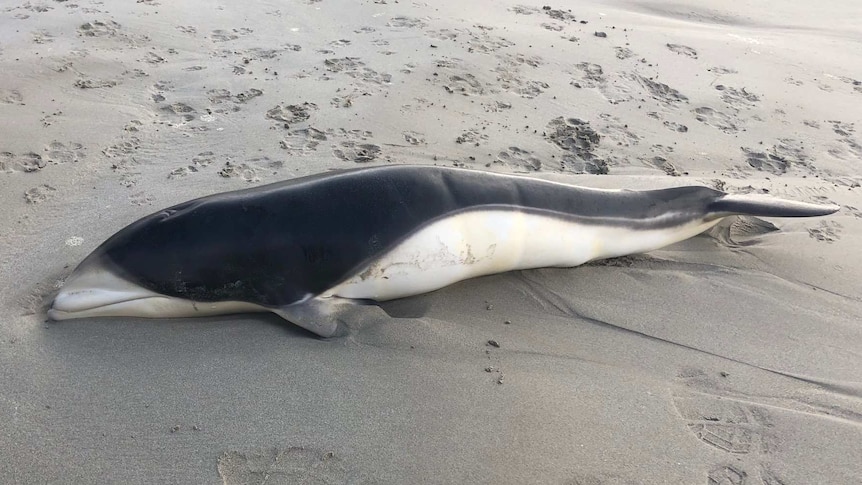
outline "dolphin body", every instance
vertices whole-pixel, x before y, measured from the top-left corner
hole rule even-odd
[[[380,302],[429,292],[468,278],[514,270],[543,267],[574,267],[590,261],[654,250],[697,235],[730,215],[785,217],[823,216],[839,210],[837,206],[802,203],[755,195],[730,195],[701,185],[642,191],[592,189],[520,176],[429,166],[394,165],[326,173],[192,200],[149,215],[120,230],[91,253],[72,273],[54,300],[48,315],[53,320],[103,316],[162,317],[191,317],[268,310],[322,337],[340,334],[357,303]]]

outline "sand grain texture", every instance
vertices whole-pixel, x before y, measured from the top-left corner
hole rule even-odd
[[[857,2],[779,3],[587,1],[570,10],[561,4],[439,1],[129,2],[11,0],[0,5],[0,334],[0,476],[4,483],[325,483],[797,484],[862,482],[862,139],[862,8]],[[652,188],[699,183],[738,193],[756,192],[843,206],[836,216],[805,220],[731,220],[704,235],[663,250],[567,269],[542,269],[476,279],[386,307],[395,317],[355,330],[351,337],[323,342],[269,314],[194,320],[110,319],[46,323],[45,306],[76,264],[104,239],[141,216],[190,198],[334,169],[386,163],[440,164],[531,175],[596,187]]]

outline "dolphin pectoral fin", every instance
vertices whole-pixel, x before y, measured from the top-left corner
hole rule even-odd
[[[320,336],[325,338],[341,336],[347,333],[346,325],[342,320],[341,316],[349,311],[350,301],[333,301],[329,299],[312,298],[305,301],[272,309],[273,312],[290,322]]]
[[[272,309],[272,311],[286,320],[318,335],[325,338],[344,336],[352,330],[359,330],[367,320],[374,320],[385,314],[382,309],[365,301],[334,297],[316,297],[305,301]]]

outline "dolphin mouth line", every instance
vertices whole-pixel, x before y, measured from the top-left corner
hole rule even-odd
[[[49,312],[59,312],[67,314],[72,314],[81,312],[85,312],[97,309],[106,309],[116,305],[127,304],[132,302],[154,298],[167,298],[159,295],[147,295],[118,300],[112,303],[93,303],[89,305],[76,307],[72,310],[66,305],[61,304],[58,309],[56,298]],[[73,297],[85,291],[80,291],[65,295],[66,298]]]
[[[64,320],[94,316],[120,316],[115,314],[111,310],[120,310],[122,306],[127,305],[133,302],[137,302],[159,297],[146,296],[123,301],[119,301],[114,303],[94,305],[86,307],[82,307],[74,309],[65,309],[54,306],[46,312],[51,320]]]

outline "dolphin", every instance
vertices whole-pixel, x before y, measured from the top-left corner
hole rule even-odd
[[[151,214],[123,228],[94,250],[71,274],[54,299],[47,316],[54,320],[107,316],[163,318],[203,316],[260,311],[269,311],[324,338],[344,333],[355,305],[379,302],[426,293],[469,278],[515,270],[544,267],[574,267],[590,261],[655,250],[700,234],[727,216],[797,217],[824,216],[838,211],[838,206],[810,204],[756,195],[732,195],[700,185],[641,191],[593,189],[522,176],[431,166],[391,165],[320,174],[196,199]]]

